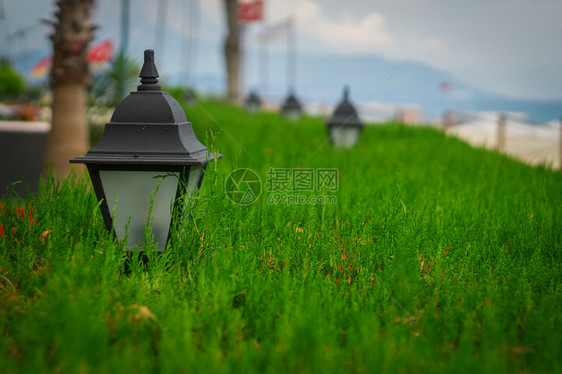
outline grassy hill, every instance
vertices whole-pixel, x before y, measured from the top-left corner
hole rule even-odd
[[[203,188],[182,235],[177,234],[162,258],[151,253],[147,269],[133,263],[130,275],[123,274],[124,250],[105,232],[97,204],[85,178],[57,183],[52,179],[24,203],[4,199],[0,219],[5,234],[0,236],[0,365],[4,371],[128,372],[132,370],[174,372],[446,372],[561,371],[562,267],[562,173],[525,165],[497,153],[472,148],[433,129],[387,124],[365,128],[357,148],[341,152],[330,146],[322,119],[309,117],[293,123],[268,112],[250,116],[241,109],[214,102],[185,108],[200,140],[225,155],[208,169]],[[275,204],[268,182],[270,168],[338,168],[338,191],[301,192],[305,195],[336,196],[336,204]],[[225,195],[224,183],[229,172],[237,168],[251,168],[261,177],[263,190],[257,202],[245,206],[233,204]]]

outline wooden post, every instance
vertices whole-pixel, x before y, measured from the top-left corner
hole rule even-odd
[[[447,110],[443,113],[442,124],[442,128],[445,132],[446,131],[453,126],[453,115],[452,111],[448,110]]]
[[[501,113],[498,118],[498,123],[497,121],[498,126],[497,133],[497,150],[501,152],[501,151],[505,151],[506,131],[506,117],[505,113]]]

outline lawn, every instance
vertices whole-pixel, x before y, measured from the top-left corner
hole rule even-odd
[[[129,274],[124,274],[125,251],[107,233],[87,176],[58,181],[49,176],[38,193],[23,201],[2,199],[0,247],[0,366],[3,372],[244,372],[432,372],[538,372],[562,370],[562,173],[543,167],[531,167],[497,153],[471,147],[432,128],[415,128],[391,123],[365,127],[357,148],[340,152],[325,142],[328,134],[321,118],[306,117],[297,122],[286,121],[275,113],[246,114],[242,109],[211,101],[184,108],[201,142],[225,156],[209,167],[198,199],[188,219],[182,223],[162,257],[148,251],[148,267],[133,262]],[[270,197],[277,192],[268,186],[271,169],[337,169],[340,175],[336,191],[301,192],[305,195],[335,196],[335,204],[276,204]],[[224,182],[235,168],[250,168],[260,176],[263,190],[257,201],[248,205],[233,204],[225,195]]]

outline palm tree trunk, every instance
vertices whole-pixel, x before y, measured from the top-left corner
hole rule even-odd
[[[238,0],[224,0],[228,29],[228,34],[224,44],[224,49],[227,74],[227,86],[228,84],[227,97],[228,101],[232,103],[238,103],[239,85],[240,54],[238,20]]]
[[[56,21],[48,21],[54,29],[50,37],[53,45],[53,61],[51,75],[51,85],[53,93],[53,108],[52,126],[47,145],[45,165],[53,168],[53,172],[59,177],[66,177],[71,171],[69,160],[84,153],[88,150],[88,129],[85,114],[87,106],[87,90],[91,83],[91,79],[87,57],[89,44],[93,38],[93,31],[96,27],[91,23],[91,15],[93,11],[94,0],[57,0]]]
[[[48,138],[48,143],[46,153],[47,168],[52,167],[54,172],[60,177],[69,175],[71,168],[70,159],[83,154],[89,149],[89,136],[85,112],[87,105],[87,91],[84,84],[76,83],[66,83],[53,87],[53,116],[52,121],[53,125]],[[72,168],[76,168],[80,171],[84,170],[81,164],[78,168],[74,163]]]

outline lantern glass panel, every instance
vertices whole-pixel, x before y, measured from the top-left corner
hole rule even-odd
[[[186,189],[186,194],[184,200],[184,211],[182,215],[183,220],[187,217],[189,213],[189,209],[192,207],[193,201],[190,200],[190,198],[196,195],[200,186],[203,175],[203,171],[201,166],[192,166],[189,171]]]
[[[335,146],[341,148],[350,148],[354,146],[358,142],[359,138],[360,128],[353,126],[333,126],[331,129],[331,135]]]
[[[298,109],[285,109],[284,114],[285,117],[291,120],[299,120],[301,115],[301,111]]]
[[[200,182],[203,175],[201,166],[192,166],[189,172],[189,175],[187,187],[187,192],[190,196],[194,195],[197,191],[200,185]]]
[[[114,229],[118,239],[123,240],[127,231],[128,233],[127,245],[132,250],[137,243],[140,249],[144,247],[144,230],[150,219],[152,223],[153,240],[159,251],[164,251],[168,236],[172,215],[172,211],[178,188],[179,172],[137,171],[107,170],[100,170],[99,173],[109,210],[112,215],[115,210],[113,221]],[[153,200],[152,211],[149,218],[151,200]]]
[[[250,113],[255,113],[259,111],[259,104],[254,102],[249,102],[251,103],[246,103],[245,108],[246,106],[246,111]]]

